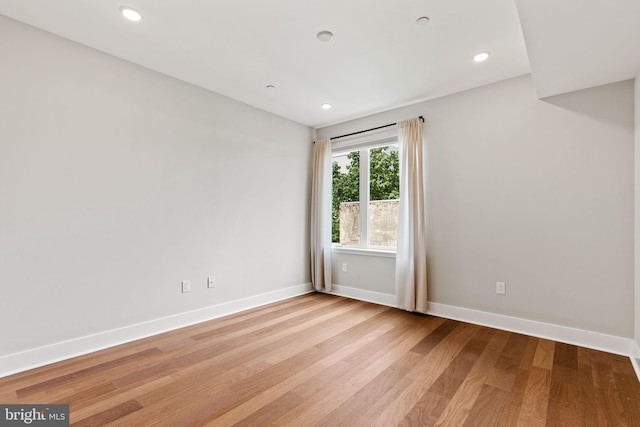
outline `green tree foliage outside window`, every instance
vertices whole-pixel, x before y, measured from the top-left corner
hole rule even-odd
[[[399,163],[397,147],[383,146],[369,150],[370,175],[369,192],[371,201],[384,200],[393,200],[399,198]],[[349,162],[344,173],[338,162],[334,161],[332,165],[332,242],[340,242],[340,204],[344,202],[354,202],[359,200],[360,151],[354,151],[347,154]]]

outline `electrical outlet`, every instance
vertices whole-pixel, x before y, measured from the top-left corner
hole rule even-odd
[[[209,276],[207,279],[207,287],[210,288],[214,288],[216,284],[216,280],[215,276]]]
[[[347,263],[343,263],[342,266],[342,270],[343,272],[347,272]]]
[[[181,282],[182,289],[182,293],[186,293],[190,292],[190,282],[189,280],[185,280]]]
[[[506,284],[503,282],[496,282],[496,294],[503,295],[507,294],[506,293]]]

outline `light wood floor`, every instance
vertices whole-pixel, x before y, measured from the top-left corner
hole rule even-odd
[[[640,386],[628,358],[546,340],[435,317],[417,315],[382,306],[321,294],[310,294],[0,379],[0,403],[70,403],[72,426],[184,426],[387,426],[580,426],[640,426]]]

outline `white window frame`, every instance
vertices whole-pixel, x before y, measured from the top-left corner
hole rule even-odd
[[[336,243],[332,243],[332,250],[335,252],[350,253],[388,257],[394,257],[396,252],[396,247],[369,246],[369,185],[370,174],[369,151],[370,149],[382,146],[398,144],[398,135],[396,127],[382,129],[351,137],[342,138],[338,141],[332,143],[332,156],[343,155],[355,151],[360,151],[360,191],[359,196],[360,210],[359,215],[360,227],[359,244],[355,245],[351,245]]]

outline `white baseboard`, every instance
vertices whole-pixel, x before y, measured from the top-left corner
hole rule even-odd
[[[639,380],[640,380],[640,344],[639,342],[634,340],[633,343],[633,351],[631,356],[630,357],[633,366],[635,370],[635,372]]]
[[[326,292],[324,293],[332,294],[363,301],[375,303],[381,305],[397,307],[395,294],[388,294],[340,285],[333,284],[331,292]]]
[[[637,377],[640,382],[640,359],[635,357],[632,357],[630,358],[635,371]]]
[[[220,317],[263,305],[312,292],[311,284],[303,284],[213,306],[124,327],[0,357],[0,378],[23,371],[107,348]],[[631,339],[519,318],[437,303],[428,303],[428,314],[436,316],[524,334],[622,355],[629,357],[640,380],[640,348],[636,342]],[[339,285],[332,285],[332,294],[392,307],[396,306],[396,295],[371,291]]]
[[[187,326],[199,323],[252,308],[312,292],[312,284],[308,283],[261,294],[192,311],[178,314],[74,339],[0,357],[0,378],[30,369],[89,353]]]
[[[632,339],[604,334],[596,332],[530,320],[497,314],[438,303],[428,303],[428,314],[436,316],[490,327],[575,345],[630,357],[632,353]]]
[[[436,316],[523,334],[552,340],[630,357],[635,365],[640,364],[640,350],[632,339],[609,335],[596,332],[508,316],[438,303],[429,302],[428,307],[428,314]],[[376,292],[339,285],[332,285],[332,294],[393,307],[396,307],[396,299],[395,295]],[[640,369],[639,365],[636,369]]]
[[[541,322],[437,303],[428,303],[428,314],[436,316],[523,334],[621,355],[629,357],[640,381],[640,346],[632,339]],[[339,285],[332,285],[332,291],[328,293],[396,308],[396,296],[392,294],[387,294]]]

